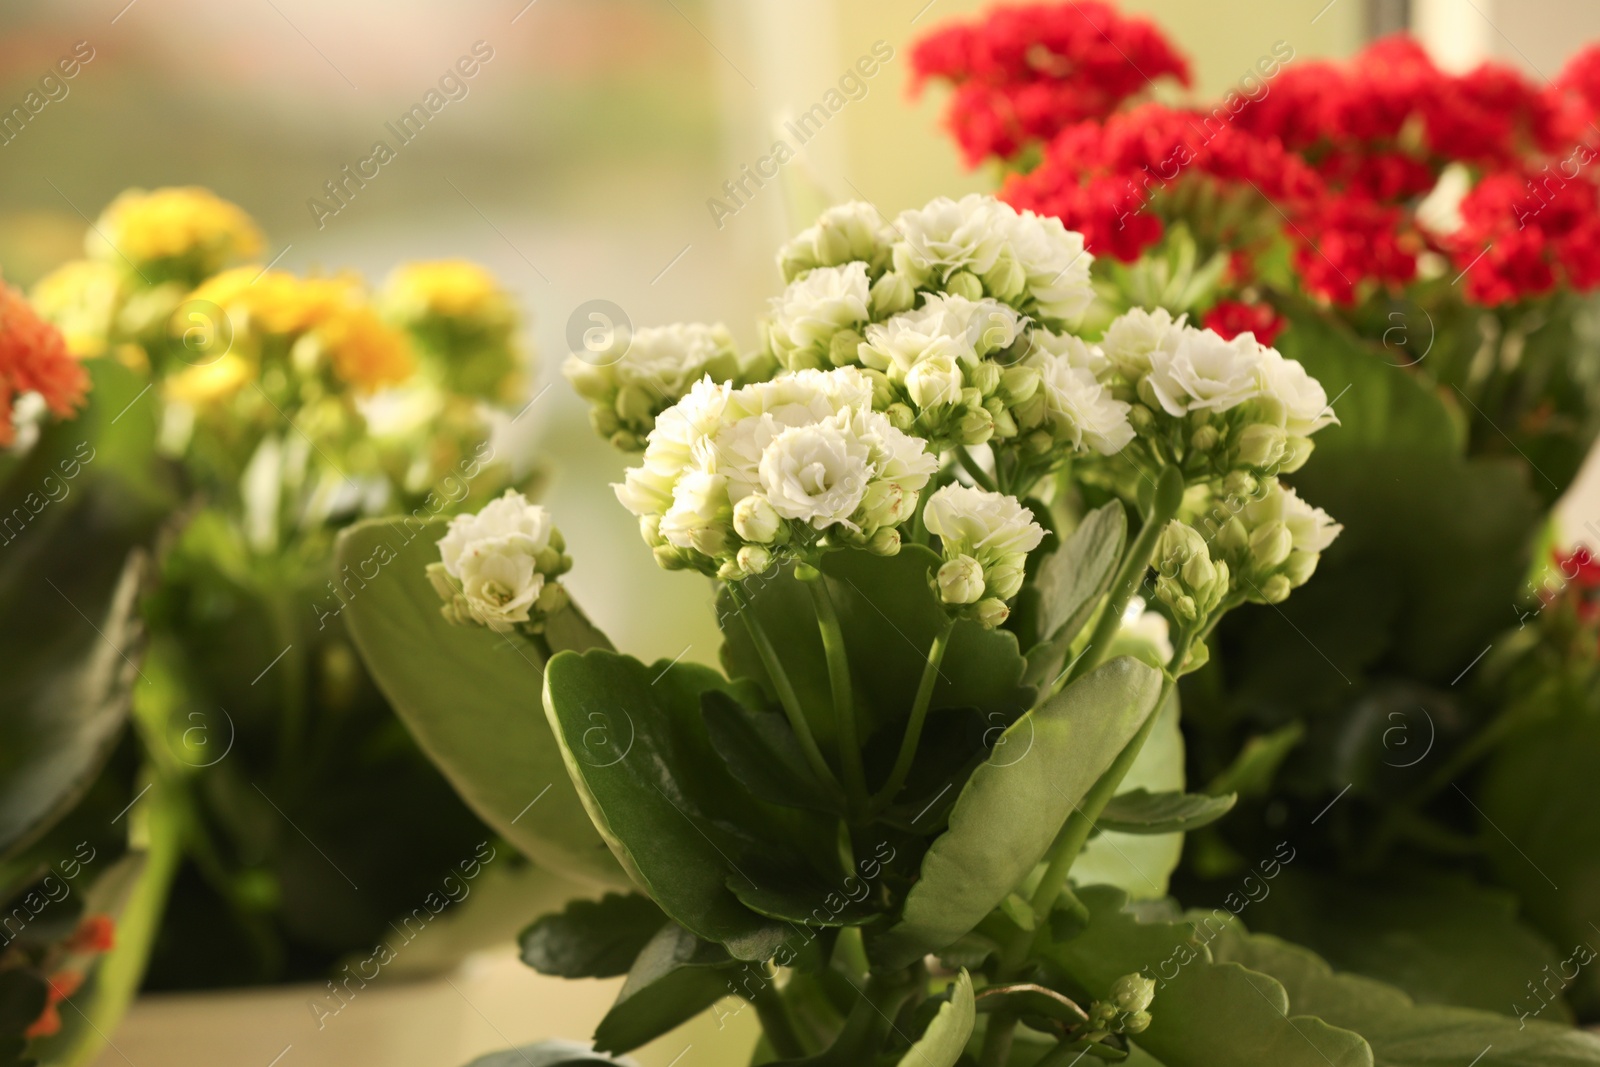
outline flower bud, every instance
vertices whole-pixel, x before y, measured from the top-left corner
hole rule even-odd
[[[1286,575],[1278,574],[1270,578],[1260,586],[1261,596],[1266,603],[1277,604],[1287,598],[1291,590],[1291,583]]]
[[[1148,1028],[1152,1021],[1152,1017],[1149,1012],[1140,1010],[1129,1014],[1123,1021],[1122,1029],[1125,1034],[1139,1034]]]
[[[744,541],[769,545],[774,539],[781,524],[781,518],[769,502],[760,494],[753,494],[743,498],[734,506],[732,523],[735,531]]]
[[[990,594],[1001,599],[1009,599],[1019,592],[1025,578],[1025,554],[1020,554],[1013,557],[1009,557],[988,569],[985,576]]]
[[[1254,497],[1259,489],[1259,481],[1247,471],[1236,470],[1231,472],[1223,479],[1223,491],[1225,496],[1231,499],[1242,501]]]
[[[726,582],[742,581],[748,575],[734,558],[721,563],[716,572],[716,577]]]
[[[663,542],[659,529],[661,517],[659,514],[648,514],[640,517],[639,522],[641,535],[646,544],[653,547]]]
[[[930,356],[913,365],[907,374],[905,383],[907,391],[914,403],[922,410],[941,405],[953,405],[959,403],[962,397],[962,374],[954,359],[949,356]]]
[[[1148,1008],[1153,1001],[1156,985],[1153,979],[1138,973],[1131,973],[1120,977],[1113,984],[1110,991],[1110,999],[1121,1012],[1141,1012]]]
[[[972,446],[985,443],[994,435],[994,420],[988,411],[979,406],[967,411],[959,420],[956,435],[962,444]]]
[[[858,361],[857,352],[864,339],[860,333],[848,328],[840,330],[833,335],[829,343],[829,361],[835,366],[855,365]]]
[[[662,544],[654,547],[652,551],[656,562],[660,567],[666,570],[680,570],[688,566],[688,561],[683,552],[679,549],[669,544]]]
[[[1285,454],[1286,436],[1281,428],[1265,423],[1256,423],[1245,428],[1236,438],[1234,449],[1236,461],[1239,465],[1260,470],[1272,469],[1281,462]]]
[[[1293,587],[1301,586],[1310,579],[1318,564],[1320,557],[1318,553],[1302,551],[1292,551],[1284,564],[1282,573],[1287,577]]]
[[[1017,365],[1006,368],[1002,373],[999,388],[1002,396],[1013,405],[1018,405],[1034,396],[1040,384],[1040,374],[1036,367]]]
[[[1287,527],[1281,522],[1274,521],[1266,524],[1252,531],[1249,538],[1249,546],[1252,560],[1256,567],[1263,571],[1274,569],[1287,560],[1293,547],[1293,538]]]
[[[1314,443],[1310,438],[1302,437],[1289,437],[1286,442],[1286,448],[1278,466],[1278,473],[1288,474],[1299,470],[1309,459],[1314,447]]]
[[[868,552],[881,556],[892,556],[898,554],[901,547],[901,537],[899,531],[893,527],[883,527],[876,531],[864,546]],[[915,507],[916,497],[911,497],[913,512]]]
[[[771,553],[766,547],[756,544],[748,544],[740,548],[736,556],[737,565],[745,574],[756,575],[766,572],[771,563]]]
[[[1000,257],[993,268],[982,277],[984,286],[995,298],[1004,302],[1011,302],[1022,293],[1026,285],[1026,273],[1013,256],[1006,254]]]
[[[1150,433],[1154,426],[1155,420],[1153,413],[1148,406],[1141,404],[1132,404],[1128,414],[1129,421],[1136,433],[1142,436]]]
[[[911,279],[902,273],[888,272],[870,287],[870,306],[874,319],[882,319],[911,309],[915,302],[916,288]]]
[[[986,398],[990,397],[996,390],[1000,383],[1002,375],[1001,368],[996,364],[990,361],[982,361],[968,371],[968,383],[975,388]]]
[[[967,271],[958,271],[949,277],[944,284],[944,290],[948,293],[964,297],[969,300],[976,301],[981,299],[984,295],[983,286],[978,277]]]
[[[621,424],[614,410],[609,407],[591,407],[590,412],[591,426],[599,436],[608,438],[615,434],[620,428]]]
[[[1193,450],[1202,453],[1209,452],[1216,447],[1220,436],[1216,428],[1206,424],[1196,429],[1191,436],[1190,445]]]
[[[997,598],[990,598],[981,601],[976,605],[975,618],[978,623],[987,629],[993,629],[1004,623],[1009,616],[1010,610],[1004,601]]]
[[[1009,439],[1017,436],[1018,432],[1017,424],[1006,409],[1002,408],[994,414],[995,436],[1001,439]]]
[[[871,383],[873,391],[873,407],[878,410],[883,410],[893,403],[896,395],[894,387],[888,376],[880,370],[865,369],[861,372]]]
[[[549,615],[564,609],[570,603],[570,599],[564,586],[557,582],[545,582],[535,602],[536,610],[545,615]]]
[[[985,585],[983,568],[973,556],[963,554],[944,563],[937,572],[937,582],[942,602],[953,604],[968,604],[977,602],[984,595]]]
[[[893,403],[886,408],[885,414],[894,427],[903,432],[910,432],[916,420],[915,412],[907,405],[903,403]]]

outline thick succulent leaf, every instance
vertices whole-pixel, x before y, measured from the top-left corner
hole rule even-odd
[[[1231,810],[1238,797],[1233,793],[1216,796],[1178,792],[1151,793],[1143,789],[1136,789],[1116,796],[1108,803],[1097,824],[1103,829],[1135,834],[1159,834],[1189,831],[1212,823]]]
[[[726,884],[736,878],[747,887],[837,883],[836,820],[822,814],[769,804],[755,797],[726,770],[712,745],[701,709],[706,692],[735,688],[714,671],[699,665],[661,662],[651,666],[612,652],[593,650],[585,654],[561,653],[552,659],[546,672],[545,705],[571,774],[594,821],[620,861],[668,915],[704,939],[724,944],[739,958],[764,959],[782,942],[788,927],[760,915],[743,905]]]
[[[926,954],[940,950],[968,932],[1022,882],[1047,851],[1069,814],[1153,711],[1162,687],[1161,673],[1124,656],[1099,667],[1023,717],[1003,734],[987,761],[972,774],[950,814],[948,830],[933,842],[922,862],[920,879],[909,892],[899,923],[874,943],[870,952],[881,967],[904,966]]]
[[[964,968],[951,988],[949,1000],[940,1007],[937,1014],[921,1036],[899,1061],[899,1067],[955,1067],[965,1049],[975,1024],[976,1013],[972,981]]]
[[[852,676],[863,741],[880,727],[897,731],[909,714],[930,644],[947,616],[927,580],[939,558],[926,547],[908,544],[893,558],[849,549],[826,555],[821,568],[837,609],[851,661]],[[827,752],[835,735],[826,662],[809,593],[788,569],[742,583],[751,611],[776,648],[820,745]],[[1031,704],[1032,690],[1021,684],[1025,665],[1013,634],[962,620],[952,632],[930,705],[933,709],[971,707],[1007,723]],[[718,597],[719,619],[724,635],[723,662],[732,676],[757,680],[772,702],[776,696],[740,613],[726,590]]]
[[[522,636],[448,624],[440,613],[440,600],[426,576],[425,567],[438,559],[436,543],[447,527],[446,520],[416,521],[398,519],[362,521],[340,535],[336,560],[342,572],[360,576],[339,611],[378,686],[422,748],[478,816],[538,864],[590,884],[624,886],[628,883],[585,813],[538,701],[545,667],[539,651]],[[579,641],[604,641],[576,619],[570,626]]]
[[[596,1029],[594,1039],[597,1050],[614,1053],[627,1052],[679,1026],[724,997],[737,991],[731,977],[738,967],[722,949],[701,940],[675,924],[669,923],[647,944],[630,971],[619,996]]]
[[[582,1045],[564,1041],[549,1041],[491,1053],[476,1058],[465,1067],[631,1067],[630,1061],[613,1058],[591,1050]]]
[[[1111,887],[1095,886],[1080,891],[1079,898],[1089,912],[1087,926],[1066,942],[1036,942],[1036,950],[1094,998],[1106,998],[1118,976],[1140,971],[1157,980],[1157,989],[1150,1009],[1152,1025],[1134,1041],[1169,1067],[1373,1067],[1372,1051],[1360,1035],[1315,1017],[1315,1010],[1294,1002],[1277,981],[1238,963],[1214,960],[1208,942],[1214,944],[1222,924],[1209,920],[1198,926],[1186,921],[1143,921],[1128,906],[1125,892]]]
[[[1394,987],[1359,976],[1333,973],[1326,963],[1311,952],[1268,935],[1250,935],[1237,922],[1221,932],[1211,946],[1217,958],[1241,964],[1286,990],[1295,1010],[1310,1012],[1329,1023],[1361,1034],[1371,1046],[1376,1067],[1441,1067],[1470,1064],[1480,1067],[1592,1067],[1600,1062],[1600,1037],[1538,1020],[1520,1020],[1489,1012],[1439,1005],[1418,1005]]]
[[[668,921],[664,913],[644,895],[610,893],[598,900],[574,900],[561,912],[542,917],[525,929],[519,937],[523,962],[543,974],[567,978],[605,978],[626,974],[646,945]]]
[[[1447,1004],[1509,1014],[1540,1008],[1526,984],[1557,976],[1574,943],[1569,941],[1558,951],[1518,917],[1519,901],[1507,891],[1479,886],[1464,876],[1412,869],[1391,862],[1381,873],[1365,878],[1328,876],[1297,868],[1284,868],[1271,884],[1271,892],[1250,904],[1250,925],[1318,953],[1334,967],[1395,985],[1419,1002]],[[1556,999],[1539,1016],[1545,1021],[1567,1021],[1566,1006]],[[1568,976],[1588,970],[1569,962]]]
[[[1042,642],[1027,653],[1029,684],[1042,685],[1050,683],[1062,669],[1069,646],[1093,614],[1112,581],[1126,541],[1127,527],[1126,511],[1120,501],[1114,501],[1090,513],[1060,547],[1043,561],[1033,582],[1038,595],[1038,628]]]
[[[136,609],[144,556],[83,557],[77,554],[97,547],[95,538],[67,535],[57,546],[34,557],[28,570],[18,575],[3,589],[7,607],[0,625],[0,709],[0,858],[15,854],[66,812],[88,788],[121,735],[130,708],[132,688],[139,683],[145,631]]]
[[[1527,730],[1504,745],[1490,759],[1478,799],[1483,837],[1497,880],[1517,892],[1525,914],[1553,943],[1563,958],[1579,944],[1600,946],[1595,924],[1600,924],[1600,811],[1595,802],[1595,782],[1600,779],[1600,720],[1586,711],[1564,715]],[[1582,1011],[1592,1016],[1600,1007],[1600,965],[1582,968],[1568,994]],[[1521,981],[1536,977],[1530,971]]]
[[[731,774],[754,795],[772,803],[840,814],[839,801],[812,771],[789,722],[780,711],[747,709],[722,690],[708,690],[703,697],[703,710],[709,739]]]

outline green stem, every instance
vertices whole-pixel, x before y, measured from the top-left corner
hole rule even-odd
[[[751,610],[749,603],[735,582],[726,585],[776,691],[781,705],[801,745],[802,751],[813,771],[819,779],[835,791],[841,791],[841,785],[819,749],[792,685],[773,646]]]
[[[919,745],[932,695],[954,623],[953,618],[947,618],[943,626],[935,635],[929,649],[904,736],[891,772],[884,786],[873,802],[872,809],[876,813],[890,804],[906,781]]]
[[[269,618],[276,641],[284,644],[283,661],[279,669],[280,719],[278,726],[278,748],[277,759],[279,776],[292,780],[298,776],[296,769],[302,767],[305,761],[304,744],[307,715],[307,659],[303,636],[295,622],[293,607],[282,592],[269,592],[265,595]]]
[[[838,752],[852,811],[859,812],[865,808],[868,794],[855,714],[848,652],[835,604],[820,571],[805,564],[798,573],[810,593],[826,657],[834,712]]]
[[[1009,1061],[1013,1040],[1013,1033],[1019,1019],[1016,1015],[1005,1012],[997,1012],[991,1018],[987,1027],[979,1061],[981,1067],[1003,1067]]]
[[[1183,477],[1176,468],[1167,467],[1161,475],[1143,526],[1125,555],[1110,589],[1108,600],[1087,645],[1071,675],[1072,679],[1081,677],[1099,665],[1105,657],[1121,624],[1122,616],[1128,602],[1141,584],[1161,531],[1175,515],[1181,503],[1184,487]]]
[[[806,1051],[791,1011],[772,981],[763,983],[751,999],[766,1036],[774,1051],[783,1059],[798,1059],[805,1055]]]
[[[854,1067],[873,1062],[883,1049],[895,1018],[902,1005],[925,975],[920,966],[911,969],[870,975],[835,1041],[825,1052],[809,1061],[815,1067]]]
[[[998,492],[996,484],[989,474],[985,471],[970,454],[964,445],[956,449],[957,457],[962,466],[973,479],[983,488],[991,492]]]

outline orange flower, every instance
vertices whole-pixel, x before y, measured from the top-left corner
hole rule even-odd
[[[40,1037],[47,1037],[56,1034],[61,1029],[61,1020],[57,1005],[77,991],[83,980],[83,975],[73,972],[58,972],[50,977],[47,984],[47,1003],[40,1015],[24,1032],[24,1037],[30,1040]]]
[[[43,320],[18,291],[0,282],[0,447],[9,446],[14,440],[15,432],[11,417],[12,405],[18,393],[37,392],[42,396],[52,413],[59,417],[68,417],[83,403],[89,384],[88,376],[82,367],[68,352],[64,338],[58,329]]]
[[[334,373],[341,380],[361,391],[373,391],[385,385],[396,384],[408,378],[415,371],[415,361],[404,335],[383,322],[371,308],[365,305],[354,305],[330,318],[320,331],[326,349],[330,355]]]
[[[115,932],[115,922],[110,916],[103,914],[96,914],[84,917],[65,946],[71,951],[86,953],[103,953],[108,951],[114,946]]]

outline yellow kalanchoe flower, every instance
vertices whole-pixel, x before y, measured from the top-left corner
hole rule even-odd
[[[408,263],[396,268],[386,283],[384,291],[385,302],[400,317],[407,320],[426,314],[455,317],[477,317],[487,312],[502,313],[506,297],[496,278],[484,267],[461,258]]]
[[[405,335],[387,324],[366,304],[347,306],[316,330],[319,340],[330,357],[334,374],[342,381],[359,390],[368,392],[405,381],[415,371],[415,361]]]
[[[188,368],[167,378],[163,385],[165,395],[169,401],[200,407],[226,399],[234,394],[254,377],[255,370],[249,361],[232,352],[211,363]]]
[[[92,358],[104,355],[121,293],[122,275],[110,264],[89,260],[76,260],[65,263],[38,281],[30,292],[30,299],[41,315],[61,330],[71,353],[78,358]]]
[[[258,256],[263,248],[263,236],[253,220],[238,206],[201,187],[170,187],[147,191],[135,188],[123,192],[107,207],[85,239],[90,257],[118,265],[126,258],[142,273],[153,269],[159,274],[195,280],[211,275],[229,263]],[[162,277],[146,277],[146,281],[162,281]]]

